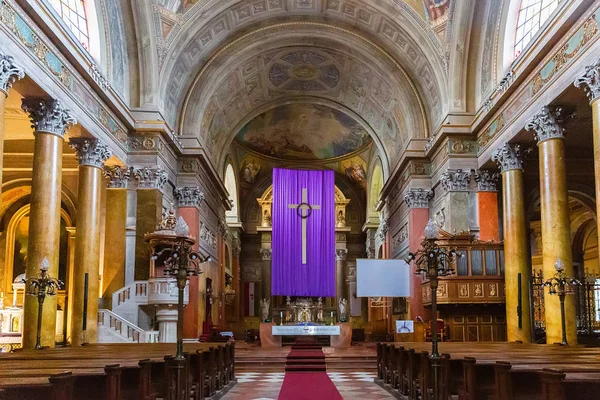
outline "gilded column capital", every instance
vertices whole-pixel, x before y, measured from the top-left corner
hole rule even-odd
[[[89,166],[99,168],[103,168],[104,162],[112,156],[112,152],[106,144],[95,138],[86,138],[80,137],[78,138],[71,138],[69,141],[69,146],[75,150],[80,166]]]
[[[272,249],[268,248],[262,248],[260,251],[262,258],[262,260],[266,261],[270,261],[272,258]]]
[[[473,170],[474,179],[477,184],[478,191],[497,192],[497,184],[500,174],[496,172],[491,172],[488,170]]]
[[[518,169],[523,170],[523,163],[526,157],[533,149],[529,148],[522,150],[519,144],[504,143],[502,146],[494,151],[492,157],[492,161],[496,162],[500,168],[502,172]]]
[[[131,178],[131,168],[114,165],[112,166],[104,166],[104,175],[108,181],[108,188],[127,188],[129,182]]]
[[[591,103],[600,97],[600,59],[594,64],[586,66],[584,72],[577,76],[577,77],[574,81],[574,85],[575,87],[583,89],[589,99]]]
[[[168,173],[159,166],[155,167],[150,167],[147,166],[143,167],[133,168],[133,175],[137,182],[139,188],[152,189],[163,189],[167,181]]]
[[[346,260],[348,252],[348,250],[346,249],[336,249],[336,260],[338,261],[342,261]]]
[[[199,207],[204,199],[204,194],[201,192],[199,187],[189,187],[178,187],[174,189],[173,194],[177,202],[179,207]]]
[[[32,98],[28,98],[22,100],[22,109],[30,115],[30,119],[35,133],[46,133],[56,135],[63,138],[66,130],[77,123],[70,110],[66,108],[57,100],[48,100]]]
[[[539,144],[546,140],[557,138],[563,139],[565,130],[561,125],[567,118],[571,118],[575,116],[575,113],[565,115],[565,110],[561,106],[554,107],[544,106],[541,110],[528,120],[525,125],[525,129],[528,131],[533,131],[535,139]]]
[[[420,188],[409,188],[404,198],[404,200],[409,208],[429,208],[429,202],[434,196],[433,191]]]
[[[443,190],[447,192],[450,191],[468,191],[468,185],[471,179],[470,173],[461,169],[448,169],[441,175],[440,179],[442,186]]]
[[[16,80],[23,79],[25,76],[24,69],[14,62],[14,58],[13,57],[0,52],[0,92],[3,92],[8,97],[8,92],[12,85]]]

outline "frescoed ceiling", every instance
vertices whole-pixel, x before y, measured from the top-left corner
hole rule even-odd
[[[271,109],[254,118],[241,129],[236,137],[237,142],[244,147],[265,156],[285,160],[323,160],[341,157],[360,150],[371,143],[371,137],[360,124],[348,115],[329,107],[315,104],[288,104]]]

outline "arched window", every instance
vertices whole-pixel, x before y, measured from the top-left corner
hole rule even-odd
[[[50,0],[50,2],[61,18],[84,47],[89,50],[90,47],[88,26],[86,14],[86,10],[83,0]]]
[[[228,163],[226,168],[225,175],[224,184],[229,194],[230,198],[232,202],[232,207],[230,211],[226,211],[226,216],[227,222],[234,222],[234,223],[239,221],[238,206],[238,201],[237,184],[234,170],[232,164]]]
[[[553,12],[558,7],[559,0],[522,0],[519,8],[515,39],[514,52],[514,58],[518,57],[543,24],[545,23]]]

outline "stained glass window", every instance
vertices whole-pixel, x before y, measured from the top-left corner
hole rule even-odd
[[[517,26],[515,40],[514,57],[517,58],[533,37],[558,6],[559,0],[522,0],[518,16]]]
[[[89,50],[89,36],[86,15],[83,0],[50,0],[50,2],[54,8],[61,17],[64,22],[70,29],[84,47]]]

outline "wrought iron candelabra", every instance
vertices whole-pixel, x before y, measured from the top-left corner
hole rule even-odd
[[[566,334],[565,305],[564,305],[566,294],[572,294],[570,287],[582,285],[580,281],[573,277],[567,277],[564,272],[564,263],[559,257],[554,264],[556,271],[555,275],[545,281],[543,285],[549,288],[548,294],[553,295],[559,295],[561,315],[562,341],[560,345],[568,345]]]
[[[41,264],[38,277],[33,277],[26,280],[26,291],[27,295],[36,296],[38,300],[38,312],[37,329],[35,349],[42,349],[41,340],[41,332],[43,312],[43,306],[46,296],[54,296],[57,290],[61,288],[64,284],[61,280],[52,277],[47,273],[50,266],[48,259],[44,258]]]
[[[181,363],[185,358],[183,352],[183,313],[184,291],[189,276],[197,276],[203,272],[200,269],[200,264],[206,260],[197,252],[191,248],[195,243],[195,239],[189,235],[189,229],[182,217],[175,221],[174,212],[170,210],[169,214],[161,224],[156,232],[146,235],[146,241],[148,241],[154,250],[152,260],[156,261],[160,258],[164,259],[164,267],[163,271],[164,275],[173,277],[177,280],[178,296],[177,339],[177,347],[175,360]]]
[[[437,301],[437,290],[439,282],[439,278],[453,274],[454,270],[452,266],[458,253],[453,249],[438,246],[436,242],[438,239],[438,226],[430,219],[425,228],[424,235],[424,239],[419,250],[415,253],[408,253],[407,263],[414,262],[416,269],[415,274],[424,276],[427,280],[428,278],[431,291],[432,317],[431,327],[432,335],[432,350],[430,358],[433,372],[433,399],[438,400],[439,392],[439,369],[441,366],[438,345]]]

